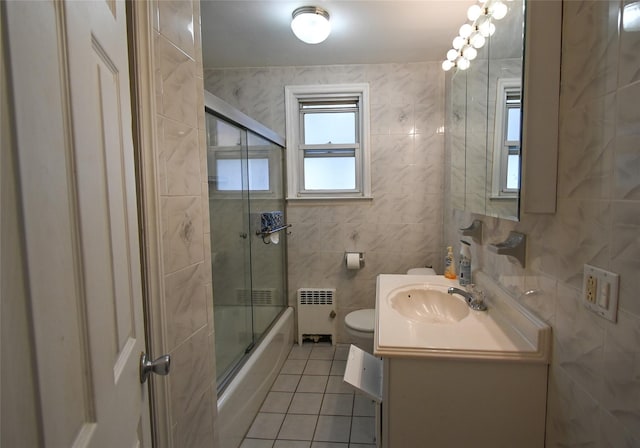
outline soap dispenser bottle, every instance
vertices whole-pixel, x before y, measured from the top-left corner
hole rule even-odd
[[[447,250],[447,254],[445,258],[445,267],[444,276],[449,279],[457,279],[452,247],[448,245]]]
[[[471,284],[471,258],[470,243],[463,240],[461,240],[460,260],[459,279],[459,285],[464,286]]]

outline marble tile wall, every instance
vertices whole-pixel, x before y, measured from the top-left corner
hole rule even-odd
[[[204,112],[203,80],[200,32],[200,4],[198,0],[164,1],[153,2],[154,63],[155,67],[154,81],[156,96],[158,190],[161,218],[164,283],[164,296],[160,299],[164,308],[166,340],[169,352],[172,356],[172,373],[168,376],[172,425],[171,432],[172,439],[161,446],[198,448],[215,446],[215,434],[213,428],[216,410],[215,366],[210,255],[207,175]]]
[[[445,202],[445,242],[456,244],[459,238],[455,229],[469,224],[474,217],[485,223],[484,245],[473,247],[474,268],[487,272],[554,327],[554,347],[548,395],[547,447],[605,447],[628,448],[640,446],[640,274],[640,101],[640,32],[624,31],[619,20],[628,1],[575,1],[564,1],[558,192],[558,206],[556,215],[524,215],[518,223],[458,211]],[[620,296],[618,322],[614,324],[598,317],[580,304],[582,269],[585,262],[620,274]],[[511,229],[523,232],[528,236],[527,268],[523,269],[488,251],[486,244],[503,240]],[[522,296],[528,290],[538,290],[534,295]]]
[[[339,342],[349,342],[348,336],[342,327],[344,315],[355,309],[375,306],[375,279],[378,273],[400,273],[411,267],[429,265],[441,269],[443,255],[442,244],[442,209],[444,138],[442,132],[444,108],[444,76],[439,63],[426,63],[390,64],[205,70],[205,88],[247,114],[283,135],[285,131],[284,86],[289,85],[369,82],[371,98],[372,176],[373,200],[365,202],[315,203],[289,202],[287,206],[288,220],[293,226],[288,245],[289,302],[295,304],[297,289],[301,287],[337,288]],[[358,271],[347,271],[344,264],[344,251],[365,252],[365,267]]]

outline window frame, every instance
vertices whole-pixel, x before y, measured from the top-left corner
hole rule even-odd
[[[514,189],[507,188],[507,177],[508,157],[515,154],[520,157],[520,167],[522,163],[522,116],[523,112],[522,101],[521,78],[499,78],[497,82],[496,95],[495,118],[493,149],[492,178],[491,199],[517,199],[519,196],[520,188]],[[507,141],[507,128],[508,110],[510,107],[507,100],[508,96],[517,91],[520,95],[520,131],[520,141]],[[517,150],[512,150],[512,148],[517,142]],[[521,172],[518,180],[521,186]]]
[[[287,161],[287,200],[330,199],[371,199],[370,148],[369,86],[366,82],[357,84],[338,84],[285,86]],[[358,100],[358,107],[356,123],[356,144],[305,145],[303,140],[304,132],[304,114],[300,106],[303,102],[323,102],[353,100]],[[350,149],[354,149],[355,169],[355,188],[351,190],[305,190],[304,185],[304,167],[305,151]]]

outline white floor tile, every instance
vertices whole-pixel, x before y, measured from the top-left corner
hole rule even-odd
[[[334,394],[326,393],[324,398],[320,412],[321,415],[334,415],[351,416],[353,408],[353,395],[349,394]]]
[[[303,375],[301,378],[296,391],[301,392],[324,393],[328,378],[328,376],[310,375]]]
[[[327,442],[323,441],[316,441],[312,442],[311,448],[349,448],[349,447],[348,443]]]
[[[274,440],[257,439],[244,439],[242,444],[241,444],[240,448],[272,448],[274,443]]]
[[[344,382],[342,376],[335,376],[330,376],[327,384],[326,393],[336,393],[353,394],[354,392],[353,387]]]
[[[288,411],[291,414],[307,414],[318,415],[321,407],[323,397],[323,393],[303,393],[297,392],[294,396]]]
[[[346,361],[340,360],[335,360],[335,358],[331,366],[330,375],[338,375],[343,376],[345,372],[346,365]]]
[[[348,344],[338,344],[336,347],[334,355],[334,360],[347,360],[350,347],[350,345]]]
[[[279,439],[296,440],[312,440],[318,416],[314,415],[304,415],[288,414],[283,423],[277,438]]]
[[[375,448],[375,403],[364,395],[354,393],[354,389],[342,380],[349,350],[349,344],[340,344],[335,347],[328,343],[307,343],[293,346],[287,359],[240,448]]]
[[[352,417],[351,437],[350,440],[352,443],[371,444],[375,443],[375,417]]]
[[[334,442],[349,442],[351,421],[351,417],[345,416],[324,416],[322,415],[318,417],[318,421],[315,433],[312,440]]]
[[[309,344],[305,344],[301,345],[295,344],[292,348],[288,356],[288,359],[308,359],[310,353],[313,347]]]
[[[376,403],[370,398],[360,394],[356,394],[355,397],[353,409],[353,416],[375,416],[375,409]]]
[[[330,346],[317,346],[313,347],[310,354],[309,359],[317,359],[332,360],[334,356],[335,351],[335,347],[328,345]]]
[[[275,439],[282,423],[285,417],[285,414],[268,413],[259,413],[256,417],[247,434],[247,438],[270,439]]]
[[[269,392],[259,412],[280,413],[286,413],[293,397],[293,392],[279,392],[273,391]]]
[[[281,369],[280,374],[302,374],[305,368],[307,361],[306,359],[287,359]]]
[[[284,440],[276,440],[274,445],[273,448],[309,448],[311,443],[310,441],[306,441]]]
[[[270,391],[287,392],[294,392],[300,380],[301,375],[296,375],[280,374],[276,379]]]
[[[306,364],[304,371],[304,375],[329,375],[332,365],[332,361],[328,360],[323,360],[309,359]]]

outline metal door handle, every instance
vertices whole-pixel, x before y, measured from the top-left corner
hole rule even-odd
[[[170,368],[171,359],[170,355],[164,355],[152,361],[148,359],[147,354],[142,351],[140,358],[140,382],[145,383],[151,373],[164,376],[169,374]]]

